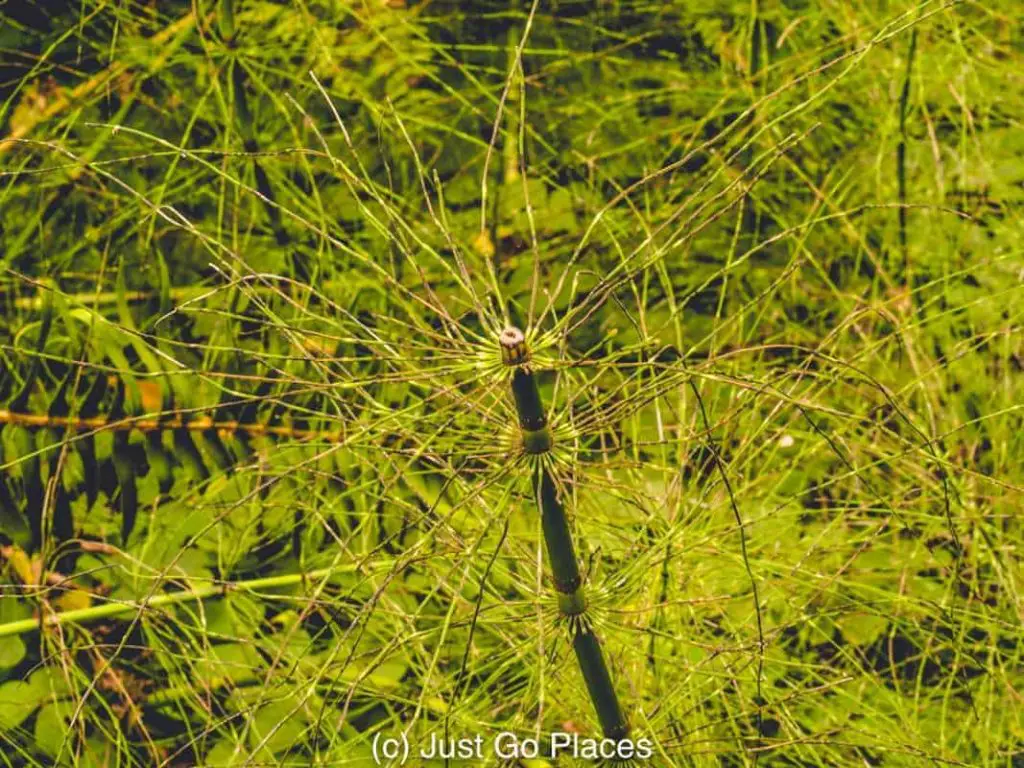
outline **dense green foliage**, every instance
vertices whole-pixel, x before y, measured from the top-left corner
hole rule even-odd
[[[1024,487],[1024,285],[1024,18],[1017,2],[842,2],[318,0],[28,0],[0,5],[0,708],[0,765],[371,765],[374,738],[534,736],[601,733],[552,589],[533,479],[497,338],[509,324],[526,330],[554,443],[544,459],[570,518],[594,626],[635,737],[652,740],[655,766],[1020,766],[1024,760],[1024,656],[1021,492]],[[575,765],[567,757],[508,765]]]

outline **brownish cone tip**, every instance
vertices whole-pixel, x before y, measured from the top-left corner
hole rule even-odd
[[[518,327],[510,326],[502,331],[499,337],[503,362],[508,365],[520,365],[529,361],[530,356],[524,333]]]

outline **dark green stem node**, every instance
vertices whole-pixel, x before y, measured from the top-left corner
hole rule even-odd
[[[531,431],[522,430],[523,449],[525,453],[535,455],[546,453],[550,450],[553,444],[553,437],[549,428],[545,427],[543,429]]]

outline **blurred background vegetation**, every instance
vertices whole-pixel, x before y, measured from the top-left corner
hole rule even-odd
[[[653,739],[659,765],[1024,765],[1021,529],[1024,275],[1024,16],[1016,2],[584,1],[226,0],[22,0],[0,4],[0,477],[0,761],[8,765],[370,765],[373,736],[571,731],[596,735],[595,719],[544,586],[537,518],[514,437],[494,332],[509,321],[528,329],[556,421],[585,570],[596,590],[603,640],[636,735]]]

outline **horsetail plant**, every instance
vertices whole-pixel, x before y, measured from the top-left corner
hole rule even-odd
[[[1012,170],[1020,150],[1000,110],[1014,84],[993,62],[1014,60],[1000,14],[927,1],[916,8],[787,10],[767,4],[623,3],[448,3],[214,0],[153,4],[83,1],[29,26],[7,11],[21,56],[0,121],[3,327],[0,340],[0,754],[25,765],[388,764],[370,757],[375,740],[508,735],[543,745],[584,719],[622,750],[642,729],[656,747],[649,765],[915,765],[923,760],[1003,768],[1020,754],[1020,725],[1005,695],[1024,689],[1017,572],[1020,548],[1013,442],[1021,392],[1013,259],[1019,259]],[[478,764],[571,766],[587,755],[497,757],[483,753]],[[864,158],[894,158],[899,174],[863,174]]]
[[[511,368],[511,388],[521,431],[523,452],[531,458],[533,491],[541,516],[542,528],[560,615],[567,625],[579,666],[603,732],[607,738],[619,741],[627,737],[629,727],[616,693],[611,676],[592,622],[587,612],[588,604],[568,518],[561,498],[565,494],[552,475],[549,454],[554,444],[554,436],[546,417],[526,338],[521,329],[510,326],[502,331],[499,338],[503,362]]]

